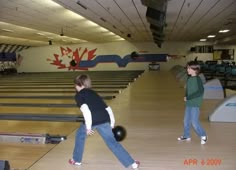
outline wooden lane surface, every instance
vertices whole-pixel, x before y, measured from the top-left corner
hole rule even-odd
[[[40,77],[45,77],[45,73],[47,76],[48,77],[53,78],[58,77],[65,78],[69,77],[73,77],[77,76],[81,74],[88,74],[91,78],[95,79],[98,77],[104,78],[111,77],[122,78],[126,78],[135,77],[139,75],[144,71],[142,70],[132,70],[128,71],[89,71],[71,72],[67,72],[69,71],[63,72],[44,72],[38,73],[40,72],[30,73],[21,73],[17,74],[17,77],[25,77],[25,76],[34,78],[37,77],[42,78]]]
[[[38,88],[36,87],[41,88],[71,88],[73,87],[74,89],[74,84],[70,83],[58,84],[53,83],[43,84],[30,84],[32,85],[18,84],[20,83],[16,84],[12,83],[5,85],[2,83],[1,82],[0,87],[1,89],[8,88],[19,88],[17,89],[24,88]],[[93,88],[99,88],[97,89],[102,88],[104,89],[105,88],[111,89],[114,88],[125,88],[128,86],[124,85],[118,85],[120,84],[116,85],[112,84],[104,85],[101,84],[100,86],[99,84],[95,85],[93,83]]]
[[[33,91],[31,92],[44,91],[46,90],[51,91],[70,91],[68,92],[72,91],[75,92],[75,88],[73,87],[68,88],[66,87],[40,87],[28,88],[23,86],[23,87],[20,88],[18,87],[13,88],[9,87],[0,88],[0,92],[4,92],[7,91],[5,92],[20,91]],[[102,91],[107,92],[118,92],[121,90],[118,88],[109,88],[103,87],[105,88],[94,88],[92,89],[98,92]]]
[[[19,94],[22,96],[69,96],[74,97],[75,92],[66,92],[50,93],[33,93],[35,92],[29,93],[31,92],[25,93],[23,92]],[[102,92],[97,94],[100,94],[98,95],[105,96],[109,95],[113,96],[118,94],[116,93],[112,93]],[[0,91],[0,96],[16,96],[16,93],[1,93]]]
[[[178,83],[170,72],[147,72],[132,84],[113,100],[111,100],[109,105],[112,107],[116,118],[116,124],[120,124],[126,127],[128,134],[127,138],[122,143],[134,158],[140,160],[142,164],[140,169],[149,170],[190,170],[208,169],[221,170],[225,169],[230,170],[235,170],[236,166],[235,156],[236,150],[236,139],[235,132],[236,124],[232,123],[209,123],[207,119],[210,114],[220,100],[205,100],[201,112],[201,121],[209,136],[209,142],[205,145],[201,145],[199,140],[193,132],[191,143],[179,143],[176,138],[182,134],[182,126],[184,106],[183,96],[184,90]],[[90,137],[87,140],[82,167],[74,167],[66,163],[72,154],[74,142],[74,135],[76,126],[67,131],[71,131],[67,140],[57,145],[42,157],[35,158],[30,159],[30,154],[23,154],[26,161],[22,161],[21,157],[16,156],[11,160],[13,167],[27,168],[30,170],[49,170],[53,169],[62,170],[73,170],[77,169],[92,170],[96,169],[101,170],[112,170],[110,169],[120,170],[124,169],[107,148],[98,134]],[[201,160],[212,160],[214,159],[221,160],[221,165],[201,165]],[[197,165],[188,165],[184,164],[185,160],[194,159],[197,161]],[[61,127],[59,122],[55,128],[58,131],[67,129],[67,124]],[[9,146],[10,155],[16,155],[22,150],[18,148],[18,153]],[[47,129],[47,126],[42,124],[41,129]],[[26,162],[32,166],[25,167]],[[2,153],[0,153],[0,159],[2,159]],[[33,150],[34,147],[27,148]]]
[[[173,170],[178,169],[185,170],[189,169],[200,170],[198,169],[234,170],[236,166],[235,161],[235,138],[234,131],[236,124],[220,123],[209,123],[207,119],[209,114],[221,100],[205,100],[201,112],[201,121],[209,136],[209,141],[206,145],[202,146],[199,139],[193,134],[191,143],[179,143],[176,139],[182,132],[182,125],[184,105],[183,96],[184,90],[176,81],[174,77],[170,73],[162,72],[147,72],[132,85],[128,88],[124,90],[124,92],[111,102],[118,124],[124,125],[128,131],[128,136],[122,143],[135,158],[141,161],[142,164],[140,169],[151,170]],[[43,169],[48,170],[54,168],[58,170],[72,170],[77,169],[92,170],[96,169],[101,170],[109,170],[113,169],[120,170],[124,169],[111,153],[106,147],[101,138],[96,135],[88,138],[82,167],[78,168],[68,165],[67,161],[71,156],[73,150],[75,130],[65,142],[61,143],[30,168],[28,170],[39,170]],[[202,159],[207,160],[217,159],[222,161],[220,165],[200,165]],[[187,165],[183,162],[189,159],[197,159],[198,165]]]
[[[25,78],[17,79],[4,79],[4,83],[9,83],[19,81],[19,80],[24,83],[35,82],[33,83],[48,82],[68,82],[73,83],[73,79],[71,78],[66,78],[68,79],[62,78],[53,78],[55,79],[47,78],[34,79],[30,79],[26,77]],[[121,79],[112,78],[100,79],[100,78],[92,81],[95,83],[95,84],[99,82],[107,83],[111,83],[115,82],[114,83],[118,82],[121,83],[119,82],[125,83],[132,82],[133,80],[132,78],[128,78],[127,80],[127,78]]]
[[[0,98],[0,103],[31,103],[38,104],[36,103],[43,104],[51,103],[58,104],[74,104],[76,103],[74,99],[73,100],[73,96],[71,99],[65,99],[67,100],[59,99],[42,99],[44,100],[40,99],[29,99],[31,100],[27,99],[10,99],[12,98],[5,100],[7,99],[4,99]]]
[[[20,80],[20,82],[28,83],[33,82],[37,83],[44,82],[73,82],[73,80],[77,75],[82,74],[83,74],[83,72],[77,73],[79,72],[56,72],[54,73],[48,72],[44,73],[33,73],[12,75],[11,77],[4,76],[2,77],[5,83],[9,83]],[[99,82],[108,83],[115,83],[119,82],[127,83],[132,82],[142,73],[139,71],[128,71],[130,72],[124,71],[111,71],[113,72],[107,71],[102,71],[98,72],[94,71],[90,71],[88,72],[84,72],[87,74],[91,77],[94,83],[95,84]]]
[[[23,85],[25,84],[21,85],[17,84],[18,85],[1,85],[0,83],[0,89],[2,90],[7,89],[11,90],[12,89],[62,89],[60,88],[69,89],[74,89],[74,85],[68,84],[70,85],[58,85],[60,84],[54,85],[37,85],[39,84],[31,85]],[[113,90],[121,90],[127,88],[127,86],[125,85],[117,85],[110,84],[106,85],[93,85],[92,89],[97,90],[108,90],[106,91]]]
[[[58,96],[58,98],[61,96],[71,96],[71,98],[74,98],[75,92],[74,86],[70,85],[70,87],[66,86],[67,87],[60,86],[60,87],[53,85],[55,86],[40,86],[37,85],[33,86],[24,86],[20,86],[20,89],[19,86],[2,86],[0,89],[0,98],[4,98],[4,96],[13,96],[11,97],[18,96],[43,96]],[[108,85],[102,86],[98,86],[97,88],[93,88],[98,94],[104,97],[107,96],[117,96],[124,88],[122,85],[121,87],[107,84]],[[110,85],[110,88],[106,88],[109,87]]]
[[[37,93],[35,94],[44,93],[56,94],[61,93],[67,93],[65,92],[75,94],[75,90],[73,89],[1,89],[0,92],[0,94],[12,93],[16,95],[16,94],[29,93]],[[96,90],[98,89],[94,90],[98,93],[101,93],[106,94],[104,93],[111,94],[116,94],[120,93],[120,90],[109,90],[105,89],[107,90],[101,89],[103,90]]]
[[[4,101],[10,101],[12,104],[14,100],[16,102],[22,103],[22,98],[24,99],[41,98],[39,99],[47,101],[47,96],[52,99],[52,98],[56,99],[58,95],[58,102],[61,98],[65,99],[69,100],[73,99],[75,92],[73,83],[71,82],[72,78],[67,78],[71,77],[72,73],[63,73],[67,75],[71,75],[64,79],[65,75],[57,73],[52,74],[54,79],[50,78],[50,73],[45,73],[39,75],[43,76],[41,77],[36,76],[37,74],[24,74],[20,76],[6,77],[3,78],[0,85],[0,100]],[[120,82],[121,78],[118,79],[119,76],[115,77],[110,77],[104,73],[101,79],[97,75],[96,77],[98,80],[93,81],[93,89],[100,95],[106,99],[112,99],[122,92],[120,91],[125,88],[129,85],[132,78],[123,78],[126,79]],[[58,79],[54,78],[58,76]],[[69,98],[71,95],[71,99]],[[31,75],[31,79],[30,76]]]
[[[26,82],[20,81],[22,82],[17,82],[17,83],[19,85],[74,85],[70,82],[60,82],[56,81],[54,82],[46,81],[44,82],[40,81],[36,82],[28,81],[30,82]],[[111,84],[116,85],[127,86],[131,83],[125,82],[97,82],[92,84],[96,85],[94,86],[101,85],[109,85]],[[11,85],[15,83],[16,83],[16,82],[1,82],[2,85],[6,86]]]
[[[117,118],[117,124],[122,124],[128,129],[128,137],[122,143],[134,157],[143,163],[140,169],[151,170],[197,169],[215,169],[220,170],[224,169],[231,170],[235,169],[235,141],[234,130],[236,125],[224,123],[217,124],[208,122],[207,118],[209,114],[214,108],[216,104],[220,102],[219,100],[205,100],[202,108],[201,119],[202,123],[209,135],[209,141],[207,145],[201,146],[198,138],[194,134],[192,142],[188,143],[179,143],[176,139],[182,132],[182,125],[184,105],[183,98],[184,90],[176,81],[171,74],[160,72],[148,72],[128,88],[124,90],[125,91],[110,103]],[[96,169],[101,170],[109,170],[114,169],[119,170],[124,169],[106,147],[101,138],[96,135],[88,138],[84,158],[84,165],[80,168],[76,168],[67,164],[67,160],[71,157],[74,141],[74,133],[72,133],[67,140],[56,147],[30,168],[30,170],[38,170],[43,169],[48,170],[54,168],[60,170],[70,170],[79,169],[92,170]],[[222,160],[222,164],[217,166],[212,166],[208,165],[202,166],[200,164],[201,159],[210,160],[215,158]],[[196,159],[199,165],[184,165],[185,159]],[[226,127],[227,133],[224,132]],[[226,141],[224,137],[228,139]]]
[[[12,167],[14,168],[25,169],[29,167],[42,157],[57,145],[53,144],[40,145],[26,144],[4,143],[0,143],[0,160],[9,160]],[[18,133],[48,134],[55,135],[59,135],[66,136],[71,134],[74,130],[78,128],[80,122],[62,122],[30,121],[8,121],[0,120],[0,126],[1,132]],[[19,107],[1,107],[1,113],[13,113],[46,114],[77,114],[77,115],[82,114],[78,108],[46,108],[24,107],[25,108]],[[51,102],[50,100],[45,100],[41,101],[36,99],[37,100],[29,100],[32,102],[38,103]],[[61,100],[62,104],[68,101],[66,100]],[[24,101],[22,102],[29,102],[28,100]],[[108,103],[110,101],[105,101]],[[14,102],[16,101],[11,101]]]
[[[18,113],[23,114],[21,113],[31,114],[29,113],[36,114],[68,114],[72,115],[77,114],[81,114],[80,110],[79,109],[76,105],[74,100],[48,100],[42,99],[44,100],[38,99],[20,99],[22,100],[16,99],[8,99],[8,103],[19,103],[28,104],[26,103],[35,104],[47,104],[51,103],[56,104],[75,104],[75,106],[73,107],[34,107],[26,106],[28,107],[12,106],[1,106],[1,111],[0,113]],[[111,101],[109,100],[105,100],[108,105]],[[0,99],[0,104],[1,102],[5,103],[7,102],[1,101],[4,99]]]
[[[45,89],[56,90],[61,89],[61,91],[67,91],[75,87],[70,83],[71,79],[49,79],[41,78],[39,83],[35,83],[34,79],[35,77],[26,81],[21,78],[23,77],[16,77],[13,79],[8,80],[5,76],[1,83],[0,90],[5,93],[0,94],[2,96],[14,96],[17,94],[8,92],[14,90],[20,92],[24,91],[26,92],[33,91],[30,93],[20,94],[24,96],[28,95],[37,96],[38,93],[35,94],[35,90],[39,91],[41,96],[46,95],[52,96],[50,94],[40,92]],[[67,135],[71,133],[72,131],[78,127],[79,123],[55,122],[22,121],[1,121],[0,128],[2,132],[16,133],[14,132],[23,133],[38,133],[43,134],[47,133],[54,134]],[[4,144],[0,145],[1,154],[2,159],[10,160],[12,166],[19,168],[26,168],[30,166],[34,161],[36,161],[56,145],[37,145],[21,144],[19,149],[19,144],[12,143],[8,144]],[[1,107],[1,113],[5,113],[44,114],[81,114],[78,108],[47,108],[39,107],[41,108],[29,107]],[[76,102],[73,100],[74,92],[70,93],[63,92],[59,93],[53,94],[58,96],[71,95],[73,98],[67,100],[59,99],[12,99],[10,98],[6,99],[4,98],[0,99],[0,102],[15,103],[36,103],[34,104],[43,103],[72,104]],[[124,89],[127,85],[127,81],[134,81],[130,79],[123,78],[123,83],[119,84],[120,79],[116,79],[113,81],[104,78],[98,82],[96,79],[93,83],[94,87],[96,87],[96,90],[101,90],[105,92],[99,95],[115,95],[113,94],[109,94],[109,91],[113,91],[117,89],[114,88],[119,88]],[[22,156],[20,156],[14,151],[16,148]],[[13,150],[13,156],[8,157]],[[16,79],[21,80],[16,82]],[[63,80],[65,82],[60,82]],[[47,81],[43,83],[42,81]],[[46,85],[39,85],[44,84]]]

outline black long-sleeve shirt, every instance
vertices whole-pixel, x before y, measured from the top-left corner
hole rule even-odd
[[[80,91],[81,92],[76,92],[75,99],[76,102],[78,107],[80,107],[84,104],[86,104],[88,106],[91,113],[92,119],[92,126],[105,123],[108,122],[110,122],[110,118],[107,110],[105,109],[108,107],[101,97],[94,91],[91,89],[85,88]]]

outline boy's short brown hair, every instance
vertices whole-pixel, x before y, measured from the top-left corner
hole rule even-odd
[[[194,70],[195,72],[196,70],[197,75],[200,71],[200,66],[198,62],[196,61],[190,61],[189,63],[188,61],[187,68],[190,68]]]
[[[75,84],[81,87],[82,86],[84,86],[86,88],[91,88],[91,80],[89,76],[85,74],[80,74],[82,75],[77,76],[74,81]]]

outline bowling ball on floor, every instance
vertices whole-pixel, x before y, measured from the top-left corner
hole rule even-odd
[[[115,126],[112,130],[113,133],[116,140],[117,141],[119,142],[124,140],[126,137],[127,133],[126,129],[122,126],[118,125],[119,126]]]

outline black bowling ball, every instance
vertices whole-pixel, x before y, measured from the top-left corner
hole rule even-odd
[[[71,60],[70,63],[71,66],[75,67],[77,64],[75,60]]]
[[[122,126],[115,126],[112,130],[113,133],[116,140],[117,141],[119,142],[124,140],[127,134],[126,129]]]

